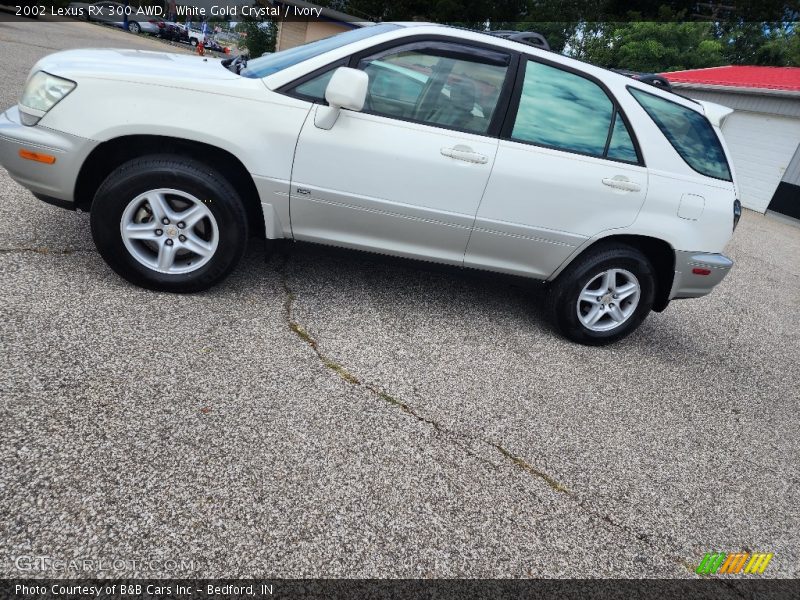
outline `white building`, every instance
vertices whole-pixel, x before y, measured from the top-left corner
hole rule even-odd
[[[705,100],[728,106],[736,111],[724,121],[722,131],[731,153],[740,187],[741,200],[744,206],[762,213],[769,211],[800,219],[800,67],[723,66],[711,68],[665,73],[677,93],[699,100]]]

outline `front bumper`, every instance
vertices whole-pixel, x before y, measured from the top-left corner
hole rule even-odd
[[[98,142],[49,129],[40,125],[26,126],[21,123],[18,109],[15,105],[0,116],[0,165],[5,168],[13,179],[37,195],[58,199],[66,203],[73,203],[76,179],[85,160],[91,151],[97,146]],[[51,155],[57,158],[52,165],[21,158],[19,150],[28,150]]]
[[[674,299],[699,297],[710,293],[713,288],[722,281],[734,264],[731,259],[722,254],[695,252],[675,251],[676,258],[675,273],[672,287],[669,298]]]

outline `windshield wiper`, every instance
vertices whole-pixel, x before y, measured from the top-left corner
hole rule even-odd
[[[240,76],[242,70],[246,68],[249,57],[248,55],[239,55],[239,56],[227,59],[224,59],[221,63],[224,67]]]

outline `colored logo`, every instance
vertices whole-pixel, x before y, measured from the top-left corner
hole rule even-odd
[[[706,553],[703,559],[697,568],[695,573],[708,575],[715,574],[763,574],[767,566],[773,557],[773,553],[749,553],[745,552],[735,553],[729,553],[717,552],[715,553]]]

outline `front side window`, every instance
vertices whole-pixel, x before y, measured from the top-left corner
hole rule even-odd
[[[356,67],[367,72],[369,79],[368,92],[363,111],[384,116],[413,121],[485,135],[495,114],[510,62],[510,56],[504,53],[462,47],[451,43],[433,42],[427,45],[419,43],[392,49],[360,60]],[[342,65],[338,64],[321,74],[294,87],[291,92],[316,102],[324,101],[326,87],[336,68]]]
[[[704,175],[722,180],[731,181],[731,174],[723,148],[713,128],[705,116],[694,110],[671,101],[637,89],[629,88],[630,92],[652,119],[678,153],[691,168]]]
[[[481,134],[487,133],[498,104],[510,63],[510,56],[504,53],[464,47],[457,44],[437,42],[428,45],[420,44],[395,49],[361,60],[357,66],[369,75],[369,88],[364,110],[371,113]]]
[[[368,93],[365,108],[370,111],[390,116],[410,119],[414,117],[415,108],[430,77],[428,68],[418,63],[413,53],[401,53],[379,60],[363,61],[357,66],[366,72],[369,77]]]

